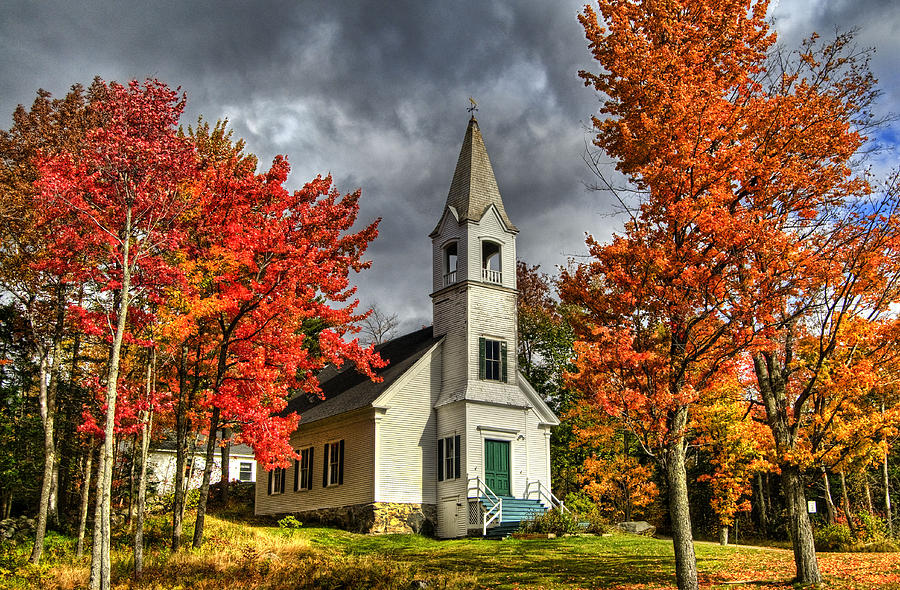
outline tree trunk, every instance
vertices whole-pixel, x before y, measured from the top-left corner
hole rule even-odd
[[[215,457],[216,439],[220,409],[214,405],[210,421],[209,431],[202,482],[199,495],[196,521],[192,545],[195,549],[200,548],[202,543],[204,524],[209,493],[211,474]]]
[[[111,491],[115,434],[115,411],[117,399],[117,384],[119,372],[121,349],[126,327],[127,314],[130,302],[131,274],[130,244],[132,211],[130,205],[126,210],[126,218],[122,243],[122,284],[117,312],[117,322],[109,362],[106,396],[106,415],[98,476],[97,502],[99,519],[94,523],[95,541],[99,538],[100,543],[93,546],[90,585],[91,590],[107,590],[111,585],[110,542],[111,529],[110,518]]]
[[[171,547],[173,552],[178,551],[181,543],[185,497],[184,490],[184,480],[186,456],[187,440],[184,423],[188,418],[179,411],[176,417],[176,465],[173,510],[173,529]]]
[[[856,528],[852,516],[847,488],[845,472],[841,469],[840,474],[842,500],[842,506],[848,526],[851,532],[855,532]]]
[[[36,565],[40,560],[42,553],[47,522],[50,494],[52,486],[53,468],[55,461],[54,426],[55,410],[48,380],[52,381],[50,365],[50,361],[45,354],[41,360],[39,375],[40,383],[39,390],[40,412],[44,430],[44,467],[38,515],[35,533],[35,541],[29,561]]]
[[[798,408],[791,408],[786,393],[788,384],[784,368],[774,354],[759,352],[753,355],[754,369],[760,394],[766,410],[767,422],[772,432],[780,462],[782,488],[788,511],[789,525],[796,567],[796,582],[803,585],[821,584],[821,577],[815,552],[812,527],[809,518],[802,478],[798,467],[783,458],[794,451],[796,436],[792,429],[792,413],[797,413]],[[785,364],[790,365],[792,342],[790,332],[785,341]]]
[[[81,557],[83,553],[89,502],[90,489],[94,449],[91,441],[87,449],[83,475],[83,479],[79,518],[79,526],[77,538],[76,553],[76,557]]]
[[[221,499],[222,505],[227,505],[229,498],[231,476],[230,475],[230,465],[231,437],[232,433],[231,428],[223,428],[222,435],[225,444],[221,448],[221,476],[220,480],[221,484]]]
[[[886,451],[884,455],[884,459],[882,463],[882,474],[884,491],[885,516],[889,534],[892,538],[894,535],[894,531],[892,515],[892,510],[890,492],[889,465],[888,464],[888,452]]]
[[[11,510],[12,492],[8,490],[0,493],[0,520],[4,520],[8,518]]]
[[[142,412],[141,421],[142,421],[140,451],[137,458],[138,464],[137,469],[138,485],[134,531],[134,573],[138,579],[142,576],[143,562],[143,542],[144,520],[146,505],[146,489],[147,459],[152,431],[153,411],[150,409]],[[150,372],[148,368],[148,381]]]
[[[728,525],[720,525],[719,530],[719,544],[723,546],[727,546],[729,538],[729,529]]]
[[[669,429],[671,439],[666,449],[666,477],[669,495],[669,505],[676,565],[676,579],[679,590],[695,590],[699,589],[695,555],[692,536],[685,460],[686,453],[683,434],[688,422],[688,408],[682,405],[673,415]]]
[[[828,475],[825,466],[821,468],[824,485],[827,513],[827,525],[833,525],[836,520],[836,513],[831,491]]]
[[[769,524],[768,513],[769,513],[765,491],[764,480],[764,475],[760,473],[756,475],[757,491],[757,503],[756,501],[760,528],[765,536],[768,536]]]
[[[862,474],[864,486],[866,497],[867,507],[869,515],[874,515],[874,508],[871,490],[869,480],[869,476],[867,471],[864,471]]]
[[[51,528],[58,529],[59,525],[59,493],[60,483],[59,479],[60,463],[60,451],[57,440],[57,447],[54,451],[54,458],[51,477],[50,494],[48,500],[48,509],[47,518],[48,524]]]
[[[782,469],[782,486],[788,510],[789,527],[794,553],[796,568],[796,582],[805,585],[822,583],[815,551],[813,532],[807,509],[807,504],[801,476],[798,467],[791,465],[784,465]]]
[[[129,473],[129,489],[128,510],[126,514],[126,525],[132,530],[134,514],[137,499],[135,491],[138,466],[135,460],[138,454],[139,446],[140,433],[135,433],[132,442],[131,457]]]

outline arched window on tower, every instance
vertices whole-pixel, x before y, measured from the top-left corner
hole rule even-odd
[[[482,242],[482,258],[483,280],[487,282],[502,284],[501,251],[500,244],[486,240]]]
[[[457,242],[454,241],[447,245],[443,251],[443,267],[444,271],[443,276],[443,286],[447,286],[457,282],[458,247]]]

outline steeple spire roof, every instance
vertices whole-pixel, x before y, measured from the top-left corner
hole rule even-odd
[[[514,232],[519,232],[507,216],[478,124],[473,115],[468,125],[448,195],[446,205],[454,208],[461,222],[465,220],[479,221],[490,205],[494,205],[507,228]]]

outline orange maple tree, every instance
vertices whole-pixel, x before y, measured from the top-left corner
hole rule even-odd
[[[822,45],[815,35],[795,53],[770,52],[776,37],[765,20],[767,1],[600,1],[580,16],[600,73],[581,72],[584,81],[603,95],[600,116],[594,118],[595,145],[608,153],[641,199],[621,235],[605,246],[588,240],[593,262],[571,273],[567,296],[587,311],[577,348],[580,383],[612,411],[639,415],[657,425],[665,451],[679,588],[698,587],[682,477],[684,438],[690,406],[740,351],[751,351],[759,398],[774,437],[794,547],[798,583],[820,582],[799,467],[793,459],[798,425],[822,364],[834,352],[839,324],[855,315],[883,311],[894,296],[897,268],[893,194],[875,194],[864,176],[854,174],[853,159],[863,145],[877,91],[867,67],[868,52],[856,50],[849,34]],[[802,329],[818,340],[817,353],[806,360],[802,379],[793,347]]]
[[[775,37],[766,29],[764,2],[676,2],[597,2],[597,12],[588,5],[580,18],[600,73],[581,72],[583,80],[602,94],[601,117],[594,117],[595,144],[616,160],[616,167],[645,197],[625,227],[625,233],[606,245],[588,240],[593,262],[564,277],[563,297],[587,310],[576,347],[579,385],[613,413],[624,414],[657,440],[658,457],[665,469],[679,589],[698,588],[684,465],[690,406],[743,344],[736,318],[729,313],[729,295],[739,278],[732,272],[739,264],[739,254],[746,242],[763,236],[735,230],[753,216],[735,206],[743,179],[740,162],[752,148],[733,139],[736,130],[735,105],[746,101],[759,86],[753,78]]]

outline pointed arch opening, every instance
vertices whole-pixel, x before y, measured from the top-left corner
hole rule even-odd
[[[502,283],[501,248],[500,244],[489,240],[482,240],[482,275],[484,281],[498,284]]]
[[[454,241],[446,245],[443,249],[443,285],[447,286],[457,282],[458,254],[458,243]]]

